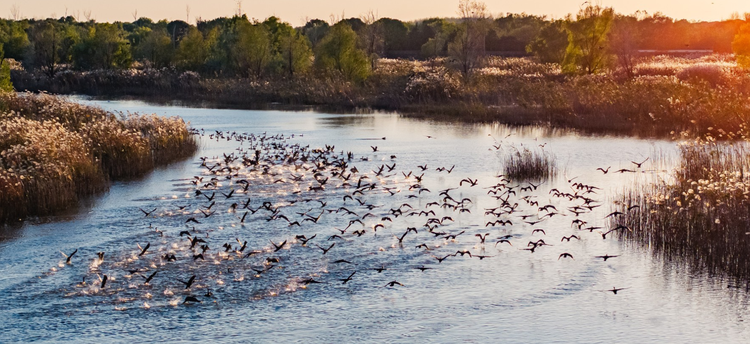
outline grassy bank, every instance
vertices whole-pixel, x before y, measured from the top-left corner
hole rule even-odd
[[[163,118],[152,115],[131,115],[120,117],[101,109],[73,103],[58,97],[42,94],[36,95],[28,94],[0,93],[0,223],[22,219],[29,216],[44,215],[70,207],[81,197],[106,190],[110,180],[138,176],[150,171],[154,166],[192,155],[197,150],[197,143],[184,122],[178,118]]]
[[[713,137],[709,136],[680,145],[680,162],[670,181],[658,183],[645,188],[639,187],[624,195],[621,200],[625,215],[623,221],[632,230],[622,231],[625,238],[647,245],[655,254],[671,261],[687,262],[689,267],[747,280],[750,276],[750,234],[750,153],[750,149],[746,141],[731,143],[717,142]],[[738,136],[746,137],[742,131]]]
[[[522,125],[539,124],[578,129],[587,132],[617,133],[625,135],[668,136],[673,132],[688,131],[696,135],[705,134],[708,127],[734,133],[750,119],[750,108],[743,102],[750,94],[750,75],[737,67],[732,56],[717,55],[696,59],[657,57],[642,59],[634,68],[635,78],[628,78],[618,71],[598,75],[576,76],[563,75],[557,65],[539,63],[529,58],[492,58],[469,79],[449,68],[445,60],[416,61],[382,59],[370,78],[361,85],[310,73],[290,79],[241,79],[205,77],[193,72],[180,72],[172,69],[108,70],[85,72],[63,71],[51,78],[42,74],[34,74],[18,69],[11,73],[16,89],[67,94],[76,93],[109,98],[130,97],[159,101],[180,100],[190,104],[207,104],[218,107],[261,108],[273,103],[288,105],[307,105],[344,110],[359,108],[397,111],[414,116],[451,121],[476,122],[497,122]]]

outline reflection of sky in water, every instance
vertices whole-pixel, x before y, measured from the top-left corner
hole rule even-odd
[[[168,210],[180,205],[204,204],[203,200],[183,197],[192,193],[188,180],[198,172],[197,159],[161,168],[142,179],[114,184],[110,192],[95,199],[79,213],[7,230],[9,239],[0,243],[6,263],[0,269],[0,301],[9,309],[0,316],[0,329],[14,340],[77,341],[107,332],[107,339],[167,341],[197,339],[211,333],[222,339],[244,338],[262,342],[330,342],[334,341],[403,342],[746,342],[749,336],[742,321],[747,315],[745,295],[724,289],[725,284],[651,259],[644,250],[601,238],[597,233],[578,233],[584,240],[561,244],[559,237],[577,232],[570,228],[571,215],[542,223],[548,235],[543,238],[552,245],[532,254],[519,250],[526,241],[540,238],[529,234],[533,228],[514,218],[514,226],[504,229],[484,229],[483,209],[498,206],[481,188],[494,184],[505,154],[525,147],[553,152],[562,173],[532,194],[541,205],[555,201],[561,211],[566,203],[549,196],[549,189],[569,190],[568,178],[604,189],[596,197],[606,205],[583,217],[593,224],[604,225],[608,201],[619,190],[660,176],[651,163],[643,165],[648,173],[603,175],[596,167],[631,168],[634,161],[674,154],[674,143],[623,138],[581,136],[544,128],[509,128],[497,125],[461,125],[420,121],[389,114],[333,115],[302,112],[221,110],[150,106],[137,102],[92,102],[106,109],[181,116],[208,134],[214,130],[295,135],[289,142],[318,148],[331,143],[337,152],[350,150],[358,157],[367,156],[371,161],[351,163],[365,174],[395,160],[398,171],[419,173],[416,165],[428,165],[423,185],[433,191],[411,200],[400,173],[378,182],[403,189],[399,195],[368,194],[369,202],[385,205],[375,213],[408,201],[422,210],[443,189],[457,186],[462,178],[479,178],[481,187],[452,190],[452,196],[472,199],[472,214],[457,214],[435,208],[438,215],[452,215],[457,221],[440,229],[454,234],[464,230],[466,234],[430,253],[413,248],[418,242],[439,243],[424,232],[406,237],[407,245],[400,249],[393,238],[409,226],[419,226],[425,218],[401,217],[376,233],[338,243],[326,257],[316,247],[304,248],[297,244],[281,252],[284,267],[256,279],[248,261],[201,265],[201,269],[189,270],[190,263],[160,266],[151,299],[145,299],[140,277],[131,277],[137,288],[129,288],[124,270],[107,269],[124,289],[111,295],[68,296],[97,251],[105,251],[109,260],[125,259],[148,241],[155,251],[170,245],[183,226],[185,216],[144,218],[138,208]],[[292,229],[259,218],[240,228],[232,214],[220,214],[204,222],[211,231],[211,252],[219,251],[222,242],[248,241],[248,249],[259,249],[303,233],[319,233],[318,244],[328,247],[325,237],[347,224],[335,215],[324,215],[319,225]],[[166,285],[182,298],[178,280],[194,274],[199,275],[199,285],[211,286],[218,302],[189,307],[171,307],[163,293]],[[514,246],[485,245],[486,260],[451,258],[439,265],[433,257],[461,249],[482,252],[474,233],[514,234]],[[292,196],[291,189],[260,176],[253,184],[251,198],[255,207],[265,200],[279,202]],[[204,138],[199,156],[219,157],[238,148],[237,142]],[[78,264],[62,267],[49,277],[45,273],[62,259],[59,250],[68,253],[78,248]],[[342,201],[344,192],[331,187],[326,208],[357,207]],[[289,279],[311,277],[328,282],[303,288]],[[285,209],[283,213],[305,212],[318,206],[302,203]],[[591,257],[605,253],[622,255],[605,263]],[[171,239],[158,239],[149,224],[169,233]],[[330,263],[334,259],[348,259],[359,265],[352,267]],[[434,172],[436,167],[457,165],[452,174]],[[346,286],[337,281],[355,270],[359,271]],[[382,286],[395,279],[406,287],[390,289]],[[560,252],[571,252],[575,260],[556,260]],[[629,287],[617,295],[602,291],[614,287]],[[384,265],[390,269],[380,274],[369,269]],[[435,268],[424,272],[412,269],[420,264]],[[218,198],[217,207],[227,208],[229,201]],[[523,203],[522,212],[536,211]]]

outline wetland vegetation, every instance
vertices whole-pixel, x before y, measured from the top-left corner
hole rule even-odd
[[[70,207],[81,198],[107,189],[110,180],[136,177],[148,172],[155,166],[191,156],[197,150],[197,142],[190,133],[185,122],[178,118],[165,118],[153,115],[125,114],[116,115],[94,107],[84,106],[60,97],[43,94],[19,94],[6,92],[0,94],[0,222],[15,221],[30,216],[45,215]]]

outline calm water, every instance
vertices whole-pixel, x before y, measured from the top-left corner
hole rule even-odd
[[[438,124],[406,119],[393,114],[332,115],[309,112],[246,111],[158,107],[136,102],[89,102],[109,110],[179,115],[204,132],[201,150],[194,159],[162,168],[137,181],[115,183],[109,192],[73,212],[2,230],[0,278],[0,342],[156,342],[197,341],[209,337],[230,342],[351,342],[664,343],[748,342],[746,293],[726,289],[726,282],[684,270],[681,266],[653,260],[647,251],[570,225],[575,216],[566,208],[582,203],[552,196],[551,189],[572,193],[571,183],[579,182],[602,189],[586,196],[603,205],[579,216],[591,226],[606,226],[611,203],[619,190],[663,176],[665,167],[646,162],[638,173],[612,173],[644,158],[674,154],[674,143],[623,138],[588,137],[537,129]],[[311,172],[278,162],[264,174],[241,168],[231,181],[200,166],[199,156],[207,157],[209,167],[224,159],[222,154],[241,154],[252,143],[208,136],[217,131],[284,136],[268,142],[314,148],[333,145],[337,156],[350,150],[354,156],[347,168],[357,167],[347,187],[340,178],[330,177],[325,191],[308,191],[316,185]],[[517,189],[507,200],[519,204],[516,212],[498,217],[512,221],[513,225],[485,227],[497,218],[484,210],[502,205],[487,192],[500,181],[503,157],[517,148],[543,149],[557,156],[558,176],[533,190],[520,190],[527,182],[508,182]],[[300,226],[290,226],[285,219],[267,220],[272,214],[262,209],[239,222],[246,210],[229,211],[231,203],[248,201],[252,210],[266,202]],[[206,196],[195,196],[194,176],[219,179],[211,210]],[[194,260],[184,229],[208,242],[205,260]],[[439,192],[450,187],[449,196],[464,201],[465,212],[428,204],[446,202]],[[424,224],[431,217],[452,217],[433,231],[459,235],[453,240],[429,233]],[[547,213],[537,207],[553,204],[562,214],[533,225],[521,221],[522,214],[531,222]],[[359,178],[378,187],[348,200]],[[436,259],[465,249],[486,259],[451,256],[440,263]],[[239,248],[238,241],[248,243],[242,254],[224,253],[223,243]],[[525,252],[526,243],[540,239],[551,245]],[[241,177],[251,182],[247,190],[227,198],[220,194],[242,189]],[[404,202],[417,211],[435,211],[435,216],[405,216],[411,211]],[[409,188],[423,172],[422,193]],[[396,163],[392,171],[374,175],[380,165]],[[304,247],[295,235],[317,236]],[[561,236],[580,235],[580,241],[560,242]],[[459,185],[463,178],[477,179],[477,186]],[[181,304],[187,295],[195,296],[201,303]],[[102,290],[97,275],[108,275],[108,283]],[[411,226],[419,230],[407,234],[400,246],[398,239]],[[513,246],[495,241],[508,234]],[[160,257],[174,253],[178,261],[168,262]],[[405,214],[396,218],[390,210],[401,207]],[[78,249],[68,265],[63,255]],[[181,283],[196,275],[190,290]],[[475,234],[490,233],[483,245]],[[619,256],[605,261],[594,257],[607,254]],[[357,215],[334,212],[343,206]],[[363,220],[341,233],[354,218]],[[316,223],[302,220],[323,214]],[[143,281],[156,270],[156,274],[147,286]],[[607,175],[595,169],[613,166]],[[326,255],[316,245],[326,248],[336,244]],[[435,171],[456,165],[451,173]],[[151,246],[143,256],[138,255],[146,244]],[[575,259],[557,257],[565,251]],[[347,284],[339,281],[356,272]],[[96,252],[106,252],[100,264]],[[154,211],[148,218],[139,209]],[[286,241],[276,253],[273,245]],[[385,287],[391,280],[404,284]],[[201,224],[185,222],[194,216]],[[324,283],[304,284],[310,278]],[[216,211],[207,218],[200,211]],[[260,253],[241,258],[254,249]],[[607,289],[626,288],[615,294]]]

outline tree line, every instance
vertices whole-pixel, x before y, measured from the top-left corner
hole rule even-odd
[[[57,19],[0,20],[0,56],[20,61],[27,70],[39,71],[51,77],[65,68],[77,70],[122,69],[137,66],[194,71],[208,76],[249,77],[293,77],[313,70],[357,81],[366,79],[382,57],[403,57],[418,58],[447,57],[465,76],[481,65],[482,59],[491,52],[521,55],[532,54],[543,62],[560,63],[565,71],[573,73],[595,73],[615,63],[626,68],[639,49],[669,50],[678,49],[698,49],[732,53],[734,37],[746,21],[738,16],[719,22],[692,22],[672,19],[659,13],[649,15],[642,11],[629,15],[616,14],[613,9],[590,5],[580,9],[577,15],[555,20],[527,14],[507,14],[492,18],[484,3],[472,0],[460,0],[457,18],[433,18],[409,22],[388,18],[378,18],[372,13],[356,18],[326,21],[318,19],[309,20],[303,27],[295,27],[274,16],[260,22],[245,15],[197,21],[196,26],[180,20],[171,21],[140,18],[132,22],[101,23],[91,20],[81,22],[70,16]]]

